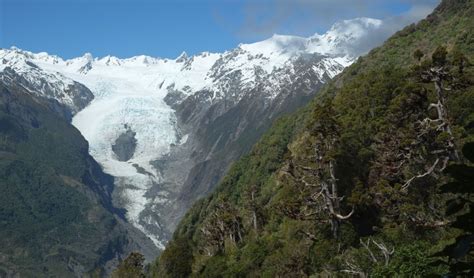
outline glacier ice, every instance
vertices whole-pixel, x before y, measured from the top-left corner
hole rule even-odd
[[[40,75],[49,82],[57,83],[59,88],[64,88],[73,81],[82,83],[92,91],[94,98],[90,104],[75,115],[72,122],[88,141],[90,154],[101,164],[105,172],[115,177],[117,191],[120,195],[120,203],[127,211],[127,217],[130,222],[151,238],[159,248],[164,248],[165,240],[154,232],[149,230],[150,226],[160,227],[160,223],[144,212],[148,208],[168,202],[167,192],[157,192],[151,197],[146,194],[153,185],[163,182],[160,172],[150,163],[168,154],[172,145],[182,145],[188,141],[188,135],[181,136],[174,110],[164,100],[169,91],[177,91],[188,97],[206,90],[211,93],[207,95],[209,103],[221,97],[229,97],[239,101],[243,96],[229,89],[235,76],[239,76],[241,88],[250,88],[256,84],[258,79],[264,77],[266,86],[260,92],[271,100],[278,95],[278,86],[289,82],[290,74],[285,73],[285,69],[293,75],[295,71],[293,64],[300,54],[320,54],[325,56],[311,68],[322,81],[324,74],[332,78],[345,67],[351,64],[358,55],[351,46],[364,39],[369,31],[380,28],[381,21],[373,19],[360,18],[335,24],[326,34],[307,38],[291,36],[276,35],[266,40],[251,44],[242,44],[232,50],[221,53],[212,53],[206,52],[193,56],[188,56],[184,53],[176,59],[162,59],[142,55],[126,59],[109,56],[98,59],[88,53],[81,57],[68,60],[42,52],[37,54],[15,48],[7,49],[0,49],[0,73],[8,66],[34,81]],[[133,157],[128,161],[119,161],[112,150],[113,143],[128,127],[136,134],[137,145]],[[71,99],[62,97],[57,100],[69,106],[73,105]],[[160,211],[152,211],[158,215]]]

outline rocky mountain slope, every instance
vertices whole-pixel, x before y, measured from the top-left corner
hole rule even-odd
[[[9,51],[1,50],[1,55],[0,71],[2,71],[2,80],[5,85],[10,86],[19,86],[31,94],[42,97],[55,100],[67,107],[65,113],[69,118],[76,113],[88,105],[94,97],[91,91],[83,85],[56,72],[46,72],[32,62],[33,55],[26,53],[18,56],[19,49],[13,48]],[[51,59],[50,63],[58,63],[57,59],[46,55],[39,55],[46,59]]]
[[[20,84],[28,92],[48,98],[59,107],[66,107],[65,116],[73,115],[72,121],[89,143],[89,152],[105,171],[115,178],[114,205],[126,209],[127,220],[151,238],[157,247],[162,248],[187,208],[196,200],[210,193],[231,163],[245,153],[278,116],[293,111],[308,101],[322,85],[340,72],[371,46],[364,44],[369,33],[381,27],[381,20],[359,18],[335,24],[326,34],[306,38],[276,35],[267,40],[251,44],[242,44],[232,50],[221,53],[203,53],[190,57],[184,53],[175,60],[140,56],[124,59],[109,56],[99,59],[88,55],[68,60],[44,53],[33,53],[14,48],[0,50],[0,67],[6,84]]]
[[[98,164],[88,153],[88,143],[69,122],[70,108],[54,99],[40,97],[21,82],[11,82],[12,73],[8,71],[0,73],[0,277],[22,277],[81,276],[92,273],[105,274],[125,255],[131,251],[140,249],[149,259],[157,253],[148,239],[126,221],[123,209],[116,208],[112,205],[111,196],[114,186],[112,176],[104,174]],[[82,85],[74,85],[86,91]]]
[[[183,219],[173,237],[151,271],[158,277],[314,277],[318,276],[404,277],[442,275],[448,273],[447,262],[435,264],[432,256],[459,235],[459,231],[450,226],[453,212],[463,209],[452,202],[444,205],[449,196],[438,193],[439,186],[449,180],[444,171],[448,164],[458,164],[464,161],[460,151],[465,142],[473,142],[474,96],[474,39],[474,2],[470,0],[444,0],[426,20],[407,27],[349,67],[323,88],[319,96],[307,106],[291,116],[278,121],[252,149],[250,153],[238,161],[211,195],[196,203]],[[464,237],[464,245],[452,246],[450,256],[463,263],[462,267],[472,267],[473,260],[467,244],[473,244]],[[457,195],[458,200],[473,196]],[[203,167],[200,171],[209,174],[209,170]]]

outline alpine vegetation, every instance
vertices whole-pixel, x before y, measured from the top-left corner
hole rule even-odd
[[[474,275],[472,208],[474,119],[474,0],[414,1],[315,1],[283,1],[242,4],[238,1],[189,3],[169,26],[143,25],[143,31],[132,28],[136,22],[165,22],[173,3],[137,3],[129,12],[127,0],[113,7],[107,1],[91,5],[85,14],[82,6],[69,3],[65,14],[60,2],[25,4],[8,1],[1,7],[12,11],[3,13],[8,48],[0,48],[0,277],[390,277],[470,277]],[[200,11],[214,5],[233,9],[229,21],[240,19],[257,33],[275,28],[283,32],[299,29],[290,23],[284,28],[276,28],[281,19],[303,23],[292,15],[296,9],[302,17],[313,12],[300,7],[326,8],[324,17],[307,21],[305,25],[337,16],[339,21],[323,22],[324,33],[300,36],[266,33],[266,39],[222,48],[204,44],[227,39],[201,21],[192,22],[199,13],[186,10],[190,7]],[[174,59],[134,54],[146,52],[141,36],[161,44],[148,46],[160,50],[178,47],[170,42],[190,40],[188,48]],[[43,31],[44,24],[54,24],[56,32],[74,30],[81,41],[77,46]],[[115,22],[125,16],[136,20],[110,27],[105,19]],[[106,6],[111,12],[94,22],[95,12]],[[102,54],[101,48],[120,56],[95,57],[86,51]],[[248,25],[263,6],[267,15]],[[117,32],[123,33],[125,44],[114,45]],[[424,18],[394,33],[393,27]],[[195,34],[196,26],[215,31],[211,36],[200,31]],[[143,36],[152,29],[169,36]],[[34,6],[40,19],[26,17]],[[160,7],[152,17],[144,7]],[[391,13],[383,20],[360,16],[376,16]],[[173,32],[184,24],[188,33]],[[335,10],[329,7],[342,3],[348,4]],[[62,57],[41,51],[56,50]],[[131,58],[118,58],[125,53],[133,53]],[[234,7],[247,7],[241,14]],[[130,51],[140,41],[143,47]],[[215,52],[200,52],[209,47]],[[12,47],[16,41],[23,49]],[[358,9],[366,5],[376,8]]]

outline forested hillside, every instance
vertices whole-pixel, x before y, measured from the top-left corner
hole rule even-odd
[[[66,277],[105,273],[106,267],[121,254],[137,248],[130,236],[133,232],[122,219],[123,211],[115,209],[111,203],[110,195],[113,188],[113,178],[103,173],[100,167],[88,153],[88,145],[77,129],[71,126],[59,103],[53,100],[36,97],[19,85],[5,85],[4,80],[5,76],[0,75],[0,247],[0,277]]]
[[[158,277],[299,277],[325,275],[356,275],[362,277],[425,276],[452,273],[472,273],[472,223],[461,217],[468,214],[472,200],[466,187],[442,186],[456,177],[466,186],[472,182],[472,168],[468,168],[470,147],[462,147],[474,139],[474,0],[444,0],[426,19],[397,33],[383,45],[361,58],[326,86],[318,97],[294,115],[277,121],[250,153],[235,164],[213,194],[196,203],[181,222],[172,240],[151,269],[151,274]]]

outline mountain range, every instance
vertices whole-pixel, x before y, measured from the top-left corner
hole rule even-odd
[[[33,96],[48,99],[58,113],[73,124],[88,142],[90,155],[99,163],[105,173],[114,177],[114,189],[111,193],[114,207],[125,209],[126,219],[151,239],[157,249],[163,249],[180,219],[192,203],[210,193],[233,161],[250,150],[251,146],[278,116],[294,111],[317,93],[318,89],[373,46],[361,47],[370,33],[380,28],[382,21],[368,18],[358,18],[337,23],[327,33],[306,38],[291,36],[275,35],[266,40],[250,44],[240,44],[237,48],[221,53],[203,53],[190,57],[184,53],[175,59],[169,59],[140,56],[124,59],[111,56],[96,59],[90,54],[67,60],[45,53],[32,53],[14,47],[0,50],[0,76],[7,88],[19,87]]]
[[[150,273],[151,277],[472,277],[474,273],[474,228],[472,224],[474,175],[472,170],[474,133],[474,0],[444,0],[428,17],[399,31],[381,45],[360,58],[323,86],[316,96],[299,110],[276,121],[248,153],[236,162],[209,196],[196,202],[181,221],[167,247],[152,266]]]
[[[383,33],[384,21],[364,17],[337,22],[326,33],[303,37],[276,34],[266,40],[245,44],[221,53],[205,52],[190,56],[184,52],[174,59],[141,55],[129,58],[84,56],[68,59],[43,52],[35,53],[14,47],[0,50],[0,247],[0,277],[291,277],[348,276],[371,277],[472,275],[472,190],[465,186],[472,183],[472,143],[474,139],[474,47],[474,4],[472,0],[444,0],[427,18],[407,27],[388,38],[373,39],[372,33]]]

